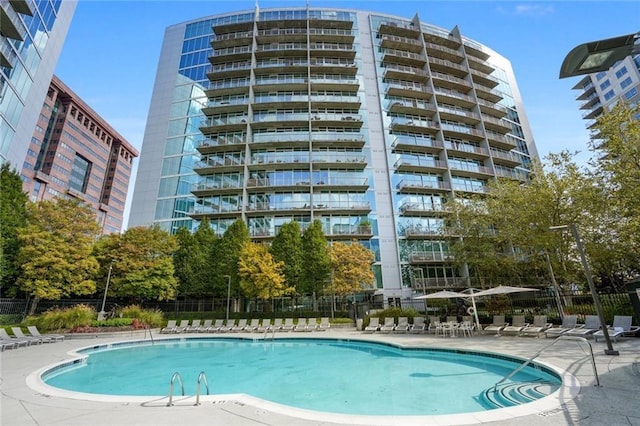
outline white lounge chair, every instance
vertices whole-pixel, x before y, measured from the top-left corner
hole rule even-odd
[[[229,331],[232,332],[239,332],[244,331],[247,326],[247,319],[238,319],[237,323],[231,327]]]
[[[271,330],[276,331],[282,331],[283,321],[283,319],[281,318],[275,318],[274,321],[273,325],[271,326]]]
[[[374,332],[379,331],[380,327],[379,321],[379,317],[371,317],[370,320],[369,325],[365,327],[363,331],[365,332],[369,332],[373,333]]]
[[[233,328],[236,322],[234,319],[230,319],[225,321],[224,325],[220,326],[217,332],[224,333],[232,331]]]
[[[564,333],[565,336],[572,336],[579,337],[588,338],[592,337],[594,333],[601,329],[601,324],[598,315],[587,315],[585,318],[585,323],[577,326],[577,327]]]
[[[312,331],[316,331],[318,328],[317,317],[307,318],[307,331],[311,332]]]
[[[261,325],[256,329],[256,333],[257,332],[263,333],[269,331],[271,328],[271,320],[268,318],[264,318],[266,319],[263,319]]]
[[[293,331],[298,332],[303,332],[307,331],[308,326],[307,323],[307,318],[298,318],[298,321],[293,330]]]
[[[31,342],[31,340],[23,338],[19,338],[14,336],[10,336],[3,327],[0,327],[0,339],[6,342],[10,342],[14,343],[18,345],[18,347],[23,346],[30,346]]]
[[[55,341],[64,341],[65,336],[60,334],[53,334],[49,333],[41,334],[37,328],[37,326],[27,326],[27,328],[30,334],[35,337],[47,337],[52,339]]]
[[[511,335],[516,335],[520,334],[525,327],[529,326],[529,323],[526,323],[525,316],[523,315],[514,315],[511,324],[504,327],[500,333],[500,334]]]
[[[282,331],[292,331],[295,329],[295,325],[293,321],[293,318],[285,318],[285,321],[282,327]]]
[[[544,331],[546,338],[553,337],[557,337],[566,333],[573,329],[577,327],[577,315],[564,315],[561,326],[557,327],[550,328]]]
[[[260,325],[260,319],[252,319],[250,323],[245,327],[244,331],[247,332],[257,332],[258,329]]]
[[[427,325],[424,317],[414,317],[414,321],[409,330],[409,333],[416,334],[418,334],[425,333]]]
[[[215,333],[220,332],[221,329],[224,325],[224,320],[222,319],[215,319],[215,320],[212,326],[210,326],[207,330],[207,332]]]
[[[9,349],[14,349],[19,347],[17,342],[16,342],[9,340],[4,339],[0,339],[0,351],[3,351],[8,348]]]
[[[616,343],[618,337],[624,336],[626,334],[631,334],[637,332],[640,328],[636,326],[632,326],[632,316],[619,316],[615,315],[614,318],[613,324],[608,330],[609,337],[613,339]],[[599,330],[593,334],[595,341],[597,342],[599,337],[604,337],[604,332],[601,330]]]
[[[14,335],[18,338],[30,340],[32,345],[33,344],[52,343],[53,339],[41,337],[28,336],[23,333],[21,328],[19,327],[11,327],[11,329]]]
[[[185,332],[189,326],[189,320],[181,320],[177,327],[176,328],[175,333],[178,333]]]
[[[167,326],[161,329],[160,332],[163,333],[175,333],[177,328],[177,321],[175,320],[168,320],[167,325]]]
[[[197,331],[200,333],[208,332],[210,327],[212,327],[213,321],[212,319],[205,319],[203,323],[200,326]]]
[[[321,317],[320,323],[318,326],[317,330],[320,331],[325,331],[329,330],[330,326],[330,322],[328,317]]]
[[[396,325],[394,317],[386,317],[385,320],[384,324],[381,326],[379,331],[382,333],[389,333],[393,331],[395,329]]]
[[[185,332],[198,332],[199,329],[201,324],[201,320],[200,319],[196,319],[192,321],[191,325],[187,326],[187,327],[185,330]]]
[[[547,315],[536,315],[532,324],[525,327],[521,330],[520,335],[523,336],[532,336],[539,337],[540,334],[545,332],[547,329],[551,328],[552,324],[547,322]]]
[[[499,335],[505,327],[509,325],[509,323],[505,321],[505,315],[494,315],[492,324],[484,328],[483,333],[493,333]]]
[[[399,317],[398,319],[398,323],[395,327],[393,331],[395,333],[407,333],[410,327],[408,320],[408,317]]]
[[[438,316],[428,316],[429,320],[428,324],[427,333],[433,333],[435,334],[437,330],[437,325],[439,324],[440,320]]]

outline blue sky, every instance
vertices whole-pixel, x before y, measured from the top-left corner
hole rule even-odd
[[[448,29],[458,25],[462,34],[491,48],[511,61],[540,156],[565,149],[586,152],[588,137],[573,87],[579,78],[558,80],[558,72],[563,58],[573,47],[584,42],[640,31],[640,1],[541,1],[537,2],[497,1],[362,0],[336,1],[309,0],[310,7],[334,7],[370,10],[410,18],[417,13],[424,22]],[[166,27],[189,20],[215,14],[255,8],[255,0],[220,0],[200,1],[138,0],[79,0],[74,17],[55,72],[69,87],[137,148],[141,147],[159,55]],[[260,8],[305,6],[305,0],[261,1]],[[130,206],[131,191],[126,205]],[[131,189],[135,181],[132,177]]]

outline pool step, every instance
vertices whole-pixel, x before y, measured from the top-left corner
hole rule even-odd
[[[506,383],[501,385],[495,390],[492,388],[486,390],[480,395],[480,399],[487,407],[494,408],[502,408],[514,406],[533,401],[549,395],[555,391],[558,387],[557,383],[540,380],[539,381]]]

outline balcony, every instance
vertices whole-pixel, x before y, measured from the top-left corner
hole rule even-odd
[[[331,148],[362,148],[365,144],[364,134],[344,132],[312,132],[311,137],[313,148],[322,148],[326,147]]]
[[[334,113],[326,113],[312,112],[310,118],[312,122],[312,126],[317,128],[318,127],[335,126],[355,128],[359,128],[362,126],[363,122],[362,116],[357,114],[341,113],[342,114]]]
[[[321,74],[312,74],[310,78],[311,88],[312,91],[321,90],[332,90],[353,91],[357,91],[359,87],[359,81],[355,78],[346,78],[341,76],[328,74],[327,75]]]
[[[500,164],[507,165],[513,167],[521,165],[520,157],[516,154],[512,152],[500,151],[495,149],[490,150],[494,163],[495,164]]]
[[[400,135],[393,140],[392,147],[394,150],[405,150],[413,152],[422,152],[426,153],[433,152],[440,152],[443,148],[442,142],[429,138],[424,138]]]
[[[515,140],[509,138],[503,134],[501,134],[487,130],[486,133],[486,137],[489,142],[491,146],[503,149],[509,151],[516,148],[516,144]]]
[[[506,120],[502,119],[498,119],[487,115],[483,115],[482,118],[486,129],[489,130],[495,131],[499,133],[509,133],[512,129],[512,124]]]
[[[410,97],[428,100],[432,98],[433,92],[428,85],[419,83],[401,82],[387,82],[387,88],[386,93],[391,96]]]
[[[404,37],[387,34],[380,35],[381,42],[380,44],[382,48],[391,49],[395,49],[418,53],[422,52],[422,42],[418,39]]]
[[[309,148],[309,132],[281,132],[271,131],[269,132],[254,132],[252,139],[250,142],[252,149],[262,148],[281,147],[288,147]]]
[[[466,138],[470,140],[481,141],[484,137],[484,133],[477,129],[460,125],[456,125],[447,123],[442,123],[441,126],[443,131],[446,135],[451,136],[455,138]]]
[[[215,137],[204,137],[198,140],[196,145],[198,150],[201,154],[205,154],[217,152],[230,151],[237,151],[243,149],[246,142],[246,139],[242,136],[235,136],[231,137],[221,136]]]
[[[399,210],[402,215],[407,216],[416,216],[420,217],[425,216],[435,216],[450,212],[445,206],[441,204],[427,203],[405,203],[400,206]]]
[[[361,170],[367,165],[366,156],[347,152],[339,153],[317,152],[313,151],[311,158],[311,162],[316,170],[321,168],[338,167],[341,169],[350,169]]]
[[[239,96],[217,98],[216,100],[210,101],[202,108],[202,112],[207,116],[241,113],[247,113],[249,100],[248,95],[241,95]]]
[[[400,172],[416,172],[420,173],[437,172],[441,172],[446,169],[446,162],[426,157],[407,157],[403,156],[394,163],[394,169]]]
[[[327,179],[316,180],[312,182],[314,187],[318,190],[345,191],[358,191],[365,192],[369,187],[368,178],[350,178],[338,177],[336,178],[332,177]]]
[[[396,64],[388,62],[384,64],[384,71],[383,75],[385,79],[400,79],[424,82],[428,81],[428,73],[422,69],[413,66]]]
[[[472,111],[461,108],[456,108],[443,106],[439,106],[438,109],[441,120],[449,120],[464,123],[473,126],[475,126],[480,123],[480,115]]]
[[[414,99],[410,100],[406,99],[400,100],[393,99],[388,102],[386,107],[389,112],[403,114],[411,114],[424,115],[425,111],[429,111],[435,113],[436,107],[433,103],[426,101],[418,99]]]
[[[312,208],[316,214],[321,214],[325,212],[332,214],[359,215],[366,215],[370,213],[371,209],[370,204],[365,201],[357,202],[359,201],[347,201],[343,202],[337,201],[326,202],[320,201],[316,201]]]
[[[301,90],[299,91],[307,90],[308,82],[307,77],[297,76],[296,77],[290,76],[274,76],[269,74],[267,75],[256,75],[254,87],[259,88],[260,91],[265,91],[269,90],[276,91],[285,89],[290,90]]]
[[[452,173],[458,176],[487,179],[486,178],[494,175],[492,168],[484,166],[471,163],[460,162],[456,161],[450,161],[449,164]]]
[[[520,181],[525,181],[529,178],[526,173],[518,170],[512,169],[508,169],[496,167],[496,176],[509,179]]]
[[[317,58],[311,57],[309,64],[312,73],[325,73],[348,74],[356,75],[358,69],[356,63],[354,63],[352,59],[343,58],[339,59],[335,59],[323,57]]]
[[[243,170],[244,166],[244,158],[233,156],[227,156],[225,157],[215,157],[205,158],[194,165],[194,171],[200,175],[208,175],[217,172],[226,172],[235,171],[239,172]]]
[[[213,56],[210,57],[209,60],[213,65],[220,63],[233,61],[250,60],[251,58],[251,45],[241,46],[227,47],[213,50]]]
[[[447,253],[436,252],[420,251],[414,251],[409,254],[409,262],[413,264],[422,263],[436,263],[451,262],[454,257]]]
[[[343,43],[352,43],[355,37],[353,30],[349,29],[323,28],[310,28],[308,34],[309,32],[309,40],[313,42],[318,41],[338,42]]]
[[[472,78],[475,83],[491,88],[494,88],[500,84],[500,82],[497,78],[487,74],[483,74],[483,73],[474,69],[471,69]]]
[[[402,180],[396,185],[396,189],[400,192],[403,193],[428,194],[434,191],[443,191],[448,192],[452,189],[448,182],[438,181],[434,181],[427,177],[423,178],[418,176],[414,178],[407,178]]]
[[[508,113],[507,109],[503,106],[499,104],[487,101],[479,98],[478,103],[480,110],[483,114],[488,114],[496,117],[501,118],[507,115]]]
[[[312,94],[310,98],[312,108],[325,108],[338,107],[346,109],[359,109],[361,105],[361,101],[360,97],[355,95],[351,96],[345,95],[314,95]]]
[[[309,96],[305,94],[279,94],[257,93],[254,98],[254,111],[258,109],[275,108],[283,108],[287,107],[294,108],[305,108],[308,106]],[[256,114],[264,114],[257,111],[256,111]]]
[[[260,111],[256,111],[253,117],[252,128],[256,129],[259,128],[275,128],[285,126],[294,127],[298,127],[307,125],[309,121],[309,112],[287,112],[267,113]]]
[[[471,55],[467,55],[468,60],[470,68],[480,71],[486,75],[488,75],[495,71],[495,68],[488,63]]]
[[[441,87],[435,87],[434,89],[437,98],[439,102],[445,103],[449,103],[455,105],[465,108],[473,108],[476,103],[474,97],[473,97],[461,92]]]
[[[340,225],[336,224],[329,228],[325,235],[333,239],[355,239],[370,238],[373,236],[372,227],[369,225]]]
[[[251,65],[250,61],[239,61],[241,62],[219,63],[221,64],[212,65],[210,69],[207,74],[207,77],[211,80],[226,78],[243,77],[248,77],[250,73],[251,69]]]
[[[432,71],[431,75],[434,81],[434,84],[438,86],[447,88],[462,92],[468,93],[473,87],[471,82],[466,80],[462,78],[456,77],[452,75],[441,73],[436,71]]]
[[[246,115],[241,115],[237,116],[233,116],[210,118],[202,120],[200,127],[200,130],[205,134],[209,134],[215,132],[229,131],[238,130],[238,131],[246,129],[246,125],[248,118]]]
[[[390,21],[386,22],[382,22],[377,30],[381,34],[385,34],[396,35],[402,37],[417,39],[421,33],[420,28],[408,23],[403,23],[395,21]]]
[[[391,130],[397,130],[416,131],[416,127],[423,131],[428,131],[435,134],[439,129],[439,124],[434,121],[426,119],[417,119],[405,117],[393,117],[391,124]]]
[[[456,142],[445,142],[445,146],[448,152],[458,154],[462,154],[466,158],[480,158],[485,159],[489,157],[489,150],[485,148],[479,146],[475,146],[471,144],[460,143]]]
[[[444,227],[438,227],[436,226],[432,227],[415,226],[406,228],[404,231],[405,238],[411,239],[415,239],[436,238],[436,239],[449,238],[452,236]]]
[[[306,28],[270,28],[256,31],[256,41],[261,44],[271,42],[284,42],[288,41],[301,42],[306,42],[307,38],[307,32]]]
[[[288,169],[299,169],[308,170],[309,156],[308,152],[297,152],[274,152],[253,154],[251,158],[250,169],[254,169],[267,170],[285,167]]]
[[[255,56],[259,59],[273,57],[279,58],[286,57],[299,57],[306,56],[308,46],[307,46],[306,42],[289,42],[262,44],[256,46]]]
[[[329,55],[335,58],[350,58],[352,61],[355,56],[356,51],[352,43],[342,43],[320,42],[311,42],[309,48],[310,46],[310,56],[324,56]]]
[[[253,36],[253,31],[245,31],[241,32],[235,32],[224,34],[217,35],[210,41],[214,49],[227,48],[227,47],[248,45],[250,43]]]
[[[386,63],[393,63],[406,65],[419,68],[421,69],[425,65],[427,61],[426,57],[421,54],[403,50],[393,49],[384,49],[382,57],[382,61]]]
[[[452,189],[457,192],[465,192],[479,194],[484,194],[488,192],[488,187],[484,184],[480,185],[466,184],[457,184],[457,183],[452,185]],[[451,177],[456,177],[455,175]]]
[[[211,98],[227,95],[249,93],[250,82],[250,78],[229,78],[231,79],[226,79],[210,81],[205,87],[205,92],[207,96]]]
[[[416,290],[438,289],[453,288],[468,288],[468,278],[460,277],[436,277],[424,278],[412,277],[412,288]],[[451,260],[452,256],[447,259]]]
[[[429,56],[435,57],[441,59],[450,61],[456,63],[462,62],[464,58],[464,54],[460,51],[442,45],[429,42],[426,42],[426,49]]]
[[[278,179],[260,178],[251,178],[247,180],[247,192],[252,193],[256,192],[263,193],[267,190],[272,191],[285,190],[291,192],[296,192],[309,193],[311,184],[309,180],[294,180],[292,175],[291,177],[283,177]]]
[[[475,90],[478,97],[491,102],[496,103],[503,99],[503,96],[501,92],[495,89],[491,89],[487,87],[477,84],[475,84]]]
[[[429,60],[430,68],[433,70],[442,72],[446,74],[452,74],[457,77],[461,78],[465,77],[468,73],[467,68],[463,65],[446,60],[430,57]]]
[[[197,197],[201,197],[224,194],[236,194],[242,192],[242,186],[239,182],[206,180],[204,181],[192,186],[191,192]]]
[[[13,6],[6,4],[4,0],[1,8],[0,6],[0,27],[4,36],[15,40],[22,41],[24,40],[26,30]]]

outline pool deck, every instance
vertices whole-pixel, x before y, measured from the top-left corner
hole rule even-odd
[[[528,405],[484,412],[481,416],[465,415],[418,417],[378,417],[330,415],[280,407],[241,395],[221,398],[203,397],[201,406],[194,406],[195,397],[176,397],[174,407],[166,407],[168,398],[159,398],[143,401],[90,401],[50,395],[40,387],[30,387],[34,372],[48,366],[71,358],[69,352],[81,347],[119,341],[144,339],[145,334],[127,333],[115,336],[84,339],[67,339],[63,342],[6,350],[0,354],[0,388],[2,395],[0,403],[0,424],[8,426],[21,425],[225,425],[321,426],[362,424],[399,425],[427,424],[544,425],[574,425],[595,426],[640,425],[640,338],[621,338],[613,347],[620,352],[619,356],[604,355],[605,343],[591,340],[601,386],[595,386],[596,382],[588,350],[576,341],[560,341],[542,353],[538,360],[566,371],[580,384],[532,410]],[[480,335],[469,337],[446,338],[429,335],[393,334],[365,334],[354,329],[335,329],[324,332],[300,333],[277,333],[275,337],[362,339],[411,346],[473,349],[478,351],[495,352],[527,358],[551,342],[552,339],[523,337]],[[207,336],[239,337],[262,339],[263,334],[181,334],[180,337]],[[156,339],[177,336],[153,334]]]

